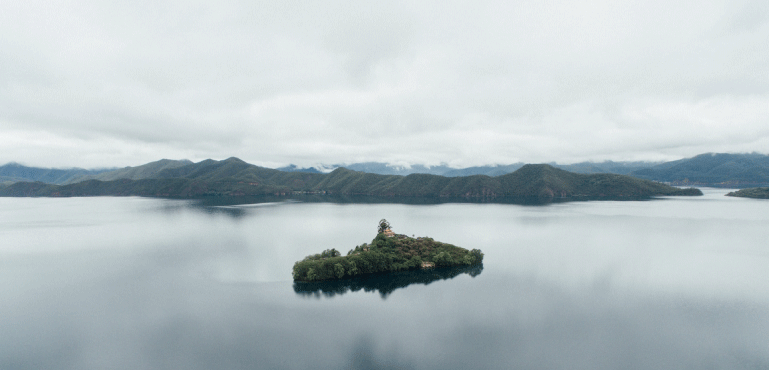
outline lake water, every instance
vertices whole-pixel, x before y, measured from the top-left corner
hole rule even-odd
[[[673,197],[631,202],[603,201],[563,203],[536,206],[508,204],[354,204],[286,202],[217,207],[190,201],[137,198],[0,198],[0,369],[306,369],[313,368],[390,369],[768,369],[768,201],[726,197],[723,189],[704,189],[703,197]],[[328,285],[300,286],[290,280],[294,261],[332,247],[345,252],[374,238],[379,219],[386,218],[397,233],[427,237],[486,253],[483,268],[410,273]]]

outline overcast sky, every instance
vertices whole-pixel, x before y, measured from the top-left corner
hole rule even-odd
[[[487,164],[629,160],[672,160],[707,152],[768,152],[768,0],[668,1],[432,1],[215,1],[24,1],[0,1],[0,163],[12,161],[43,167],[104,167],[137,165],[163,158],[199,160],[237,157],[254,164],[274,167],[292,163],[302,166],[370,161],[462,167]]]

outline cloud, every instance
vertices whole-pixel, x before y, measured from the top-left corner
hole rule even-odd
[[[37,165],[122,166],[185,155],[192,160],[237,156],[254,163],[303,164],[385,161],[413,164],[448,163],[459,166],[496,163],[630,159],[674,159],[710,151],[768,151],[768,5],[761,1],[666,2],[554,1],[531,4],[439,2],[368,4],[346,1],[322,3],[295,1],[276,3],[228,1],[216,3],[167,1],[118,4],[82,1],[52,3],[35,1],[0,5],[0,49],[0,137],[9,138],[34,136],[54,138],[51,142],[33,141],[23,151],[6,143],[0,162],[13,160]],[[55,157],[48,148],[69,140],[78,147]]]

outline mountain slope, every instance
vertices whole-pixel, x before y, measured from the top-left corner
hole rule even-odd
[[[193,163],[188,160],[177,160],[161,159],[161,160],[134,167],[127,167],[120,169],[94,174],[83,175],[69,179],[65,184],[69,184],[89,180],[111,181],[121,179],[129,179],[134,180],[150,178],[159,172],[164,170],[188,165]]]
[[[672,183],[676,185],[700,185],[729,187],[766,186],[768,182],[768,156],[760,154],[716,154],[708,153],[693,157],[669,162],[615,162],[611,161],[599,162],[584,162],[566,165],[550,163],[551,166],[575,173],[585,174],[606,173],[628,175],[643,179]],[[345,168],[352,170],[383,175],[395,175],[428,174],[449,177],[462,177],[476,175],[483,175],[494,177],[511,173],[524,166],[523,162],[507,165],[493,165],[462,168],[453,168],[446,166],[438,166],[428,167],[417,165],[410,167],[401,167],[375,162],[347,164]],[[297,171],[296,166],[288,166],[278,170]],[[318,173],[325,172],[312,168],[301,170]]]
[[[573,164],[565,165],[551,164],[555,167],[563,169],[571,172],[588,174],[597,173],[629,174],[634,171],[651,167],[663,163],[661,162],[620,162],[607,161],[603,162],[582,162]]]
[[[766,187],[768,183],[768,156],[760,154],[741,154],[707,153],[690,158],[664,163],[650,168],[633,171],[629,175],[640,178],[671,183],[678,185],[690,185],[695,184],[717,186],[744,187],[761,185]]]
[[[96,175],[110,170],[109,169],[93,170],[87,170],[79,168],[65,169],[57,169],[30,167],[15,163],[8,163],[0,167],[0,182],[30,181],[31,182],[40,181],[45,183],[60,184],[66,183],[74,178],[92,175]]]
[[[516,172],[500,177],[504,189],[508,190],[505,196],[530,197],[639,197],[653,195],[701,195],[690,189],[678,189],[656,182],[615,174],[577,174],[546,165],[526,165]]]
[[[108,181],[92,180],[60,186],[40,183],[15,183],[0,190],[0,196],[78,196],[101,195],[131,195],[187,198],[204,196],[285,195],[295,193],[313,193],[389,197],[502,198],[507,197],[526,198],[639,197],[659,195],[701,195],[697,189],[680,189],[654,182],[616,174],[576,174],[544,164],[536,165],[525,165],[516,171],[505,175],[494,177],[479,175],[459,177],[448,177],[424,174],[413,174],[406,176],[374,174],[339,168],[328,174],[320,174],[301,172],[285,172],[253,165],[236,158],[221,161],[209,160],[153,171],[148,170],[149,176],[138,180],[124,179]],[[160,168],[161,164],[154,162],[146,168]]]
[[[444,175],[448,171],[453,170],[453,169],[444,165],[427,167],[422,165],[414,165],[409,167],[393,166],[385,163],[373,162],[365,162],[363,163],[357,163],[342,165],[336,165],[333,167],[344,167],[344,168],[356,171],[387,175],[399,175],[406,176],[414,173],[440,175]]]
[[[727,193],[726,196],[739,197],[759,199],[766,199],[770,198],[769,189],[768,187],[758,187],[756,188],[746,188],[736,191]]]

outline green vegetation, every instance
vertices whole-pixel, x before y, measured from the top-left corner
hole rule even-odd
[[[387,228],[378,234],[370,244],[363,244],[352,249],[345,256],[341,256],[340,252],[335,249],[328,249],[319,254],[310,255],[295,263],[292,274],[295,281],[319,281],[340,279],[375,273],[392,272],[434,267],[468,266],[482,263],[483,253],[477,249],[469,250],[449,244],[438,242],[430,238],[413,238],[398,234],[391,236],[386,236],[391,229]],[[378,228],[388,221],[382,220]]]
[[[547,165],[525,165],[513,173],[495,177],[480,175],[461,177],[447,177],[423,174],[414,174],[407,176],[371,174],[339,168],[328,174],[297,172],[286,172],[255,166],[236,158],[230,158],[222,161],[208,160],[197,163],[185,164],[180,162],[162,161],[134,168],[119,170],[127,176],[147,176],[140,178],[122,178],[109,181],[90,180],[64,185],[24,182],[16,183],[0,190],[0,196],[96,196],[100,195],[193,198],[220,196],[242,197],[251,196],[287,196],[307,194],[385,197],[418,197],[494,199],[512,198],[569,199],[631,198],[664,195],[703,195],[698,189],[680,189],[652,181],[614,174],[576,174]],[[113,178],[111,172],[106,172],[103,178]]]
[[[38,181],[50,184],[72,184],[88,180],[111,181],[125,179],[131,180],[185,178],[201,181],[261,181],[265,184],[280,188],[287,187],[292,191],[312,192],[317,191],[328,191],[336,194],[390,196],[442,196],[455,197],[496,195],[500,178],[525,167],[524,162],[502,166],[485,166],[456,169],[445,166],[426,167],[417,165],[407,169],[395,168],[383,163],[355,163],[330,174],[324,174],[314,169],[297,169],[291,166],[276,170],[254,166],[234,157],[223,161],[207,160],[197,163],[186,160],[172,160],[164,159],[134,167],[95,170],[34,168],[12,163],[0,166],[0,182]],[[627,175],[642,179],[682,186],[698,185],[741,188],[768,185],[768,156],[755,153],[743,154],[707,153],[693,157],[669,162],[585,162],[567,165],[552,164],[552,167],[580,174],[594,174],[605,173]],[[452,181],[456,176],[462,179]]]
[[[89,170],[79,168],[63,169],[58,169],[30,167],[13,162],[0,166],[0,182],[4,183],[25,182],[33,182],[38,181],[51,184],[62,184],[74,181],[72,179],[84,178],[90,176],[111,171],[107,169]]]
[[[433,268],[402,271],[385,274],[372,274],[350,279],[318,281],[309,282],[305,281],[295,281],[293,285],[294,291],[299,295],[317,297],[323,296],[331,297],[361,290],[369,292],[378,292],[384,300],[395,291],[416,284],[428,285],[436,281],[451,279],[462,274],[466,274],[473,278],[479,275],[483,270],[483,263],[469,266],[460,266],[445,268]]]
[[[68,184],[91,180],[110,181],[124,179],[137,180],[151,178],[164,170],[185,166],[194,163],[188,160],[177,160],[161,159],[161,160],[134,167],[127,167],[120,169],[94,174],[77,176],[64,182],[64,184]]]
[[[769,187],[758,187],[756,188],[749,188],[727,193],[726,196],[741,197],[760,199],[769,199]]]
[[[552,166],[571,172],[584,174],[607,173],[627,175],[643,179],[669,183],[679,186],[701,185],[723,187],[738,187],[765,186],[768,182],[768,155],[754,153],[735,154],[721,153],[707,153],[690,158],[666,162],[623,161],[585,162],[570,164],[551,164]],[[505,165],[489,165],[456,169],[443,165],[427,167],[420,165],[414,165],[410,167],[393,167],[386,163],[366,162],[348,164],[344,167],[350,170],[383,175],[394,175],[427,174],[448,177],[462,177],[476,175],[495,177],[514,172],[525,165],[525,163],[517,163]],[[300,171],[320,173],[316,168],[300,169],[293,165],[279,169],[283,171]]]
[[[386,219],[381,219],[378,225],[378,235],[379,233],[383,233],[387,230],[391,229],[391,225],[390,224]]]
[[[637,170],[629,173],[629,175],[645,179],[660,181],[682,186],[703,185],[711,186],[728,187],[767,186],[769,169],[768,164],[768,155],[755,153],[745,154],[706,153],[690,158],[660,164],[649,168]]]

